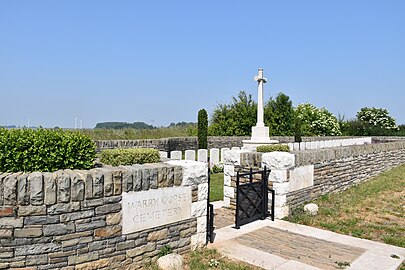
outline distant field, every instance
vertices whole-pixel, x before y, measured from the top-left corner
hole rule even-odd
[[[172,127],[170,128],[142,129],[85,129],[78,131],[89,136],[94,140],[125,140],[148,139],[157,139],[171,137],[180,137],[195,136],[197,135],[197,131],[196,127]]]

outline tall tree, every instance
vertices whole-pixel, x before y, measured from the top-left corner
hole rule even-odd
[[[265,124],[269,127],[270,136],[292,136],[294,133],[294,109],[292,105],[292,102],[288,96],[281,92],[277,94],[276,99],[270,98],[264,107],[265,120]]]
[[[205,109],[201,109],[198,113],[198,148],[201,149],[207,149],[208,145],[208,139],[207,141],[208,133],[208,115]]]
[[[255,125],[256,123],[257,104],[252,100],[252,96],[247,94],[243,91],[240,91],[237,97],[232,97],[232,104],[219,104],[212,114],[212,118],[210,128],[210,134],[220,136],[246,136],[251,134],[251,127]]]

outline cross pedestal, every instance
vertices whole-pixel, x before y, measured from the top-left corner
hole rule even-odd
[[[257,121],[256,126],[252,127],[252,136],[250,140],[243,140],[243,148],[249,150],[256,150],[256,147],[262,145],[275,144],[280,143],[276,140],[270,140],[269,135],[269,127],[264,126],[264,122],[263,97],[263,84],[267,82],[267,79],[263,77],[263,69],[259,67],[258,76],[254,76],[254,80],[258,82],[258,100]]]

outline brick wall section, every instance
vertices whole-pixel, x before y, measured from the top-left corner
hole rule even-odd
[[[161,164],[100,168],[84,171],[63,170],[52,173],[0,173],[0,269],[105,269],[139,269],[150,260],[155,259],[163,246],[170,245],[175,253],[191,250],[191,238],[197,231],[198,226],[196,217],[171,224],[130,234],[123,235],[121,225],[122,212],[121,206],[122,192],[137,191],[182,185],[182,167],[159,163]],[[194,202],[198,201],[197,186],[192,186]]]
[[[303,189],[291,192],[287,194],[287,205],[292,209],[328,193],[341,191],[355,184],[366,180],[396,166],[405,163],[405,141],[366,145],[345,147],[299,152],[295,153],[296,166],[300,166],[314,164],[314,185]]]

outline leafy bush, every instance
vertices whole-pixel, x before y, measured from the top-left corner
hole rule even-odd
[[[373,108],[363,107],[365,108],[361,108],[357,115],[358,120],[373,126],[377,126],[382,128],[384,129],[388,129],[397,130],[399,126],[397,126],[394,118],[390,116],[388,110],[387,110],[383,108],[379,108],[371,107]]]
[[[220,165],[213,165],[211,168],[211,173],[215,173],[213,174],[219,173],[223,173],[224,171],[223,164],[222,166]]]
[[[198,113],[198,148],[201,149],[207,149],[208,145],[208,115],[205,109],[201,109]]]
[[[0,128],[0,171],[7,172],[17,172],[22,171],[26,172],[39,171],[47,171],[51,172],[61,169],[88,169],[94,166],[95,152],[95,144],[89,137],[77,132],[67,131],[60,129],[11,129],[11,130]]]
[[[373,108],[365,107],[360,109],[360,110],[357,114],[357,120],[359,121],[360,127],[357,129],[364,134],[360,135],[391,135],[393,132],[398,131],[398,127],[394,118],[390,116],[388,110],[383,108],[379,108],[371,107]]]
[[[340,127],[338,121],[334,115],[324,108],[317,108],[313,105],[308,103],[298,105],[295,111],[297,117],[301,123],[301,128],[302,136],[337,136],[341,135]]]
[[[108,164],[113,166],[126,165],[138,164],[151,163],[155,163],[160,161],[160,155],[158,150],[149,148],[130,148],[126,149],[110,149],[101,151],[100,157],[100,161],[105,164]]]
[[[264,152],[262,153],[271,152],[277,152],[275,151],[282,152],[290,152],[288,145],[275,144],[273,145],[266,145],[258,146],[256,150],[258,152]]]

